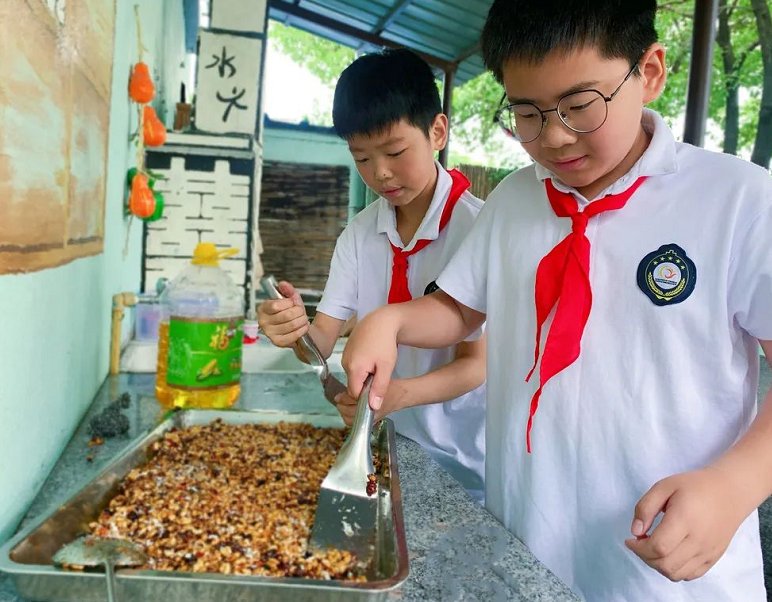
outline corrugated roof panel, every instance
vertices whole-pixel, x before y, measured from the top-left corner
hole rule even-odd
[[[353,12],[365,13],[372,15],[374,19],[380,18],[380,16],[390,10],[393,0],[369,0],[364,2],[360,0],[287,0],[303,8],[311,10],[323,10],[325,9],[337,12],[344,17]]]
[[[308,0],[303,0],[298,6],[302,8],[346,24],[368,31],[372,28],[385,13],[387,9],[374,3],[355,0],[348,2],[337,0],[327,0],[323,3],[315,2]]]
[[[351,48],[357,48],[362,42],[358,39],[338,32],[334,32],[322,26],[306,21],[302,21],[293,16],[289,16],[285,19],[278,15],[271,14],[271,18],[275,18],[281,22],[309,33],[323,38],[332,40],[338,43]]]
[[[432,31],[438,31],[433,28],[423,28],[420,30],[410,29],[394,25],[383,32],[383,37],[396,41],[406,46],[411,47],[421,45],[423,51],[427,52],[444,59],[451,61],[455,59],[458,46],[453,44],[447,36],[432,35]]]
[[[329,28],[329,27],[280,11],[271,11],[270,18],[276,19],[282,23],[302,30],[332,41],[354,48],[358,47],[361,41],[358,37],[352,36]],[[361,30],[365,24],[355,25],[358,22],[352,19],[349,23]]]
[[[478,46],[479,36],[492,0],[301,0],[295,3],[278,0],[269,0],[270,15],[298,28],[355,48],[368,48],[372,45],[348,33],[343,33],[312,22],[314,14],[363,32],[449,62],[463,59],[457,69],[454,82],[458,85],[483,72],[484,68]],[[298,8],[309,11],[298,16],[291,13]]]
[[[457,78],[467,81],[479,75],[483,72],[475,68],[462,63],[459,67],[456,74]]]
[[[469,81],[480,74],[474,71],[464,68],[463,63],[459,68],[457,72],[456,77],[459,83]]]
[[[488,10],[492,1],[465,2],[458,4],[448,0],[413,0],[410,4],[410,10],[437,18],[463,24],[472,29],[477,31],[478,35],[481,30],[487,15]]]
[[[377,28],[374,31],[379,34],[386,28],[399,19],[404,12],[411,4],[411,0],[394,0],[389,10],[388,14],[384,16],[378,24]]]
[[[383,35],[384,38],[407,48],[426,54],[431,54],[441,59],[451,60],[451,53],[443,51],[442,46],[436,42],[429,40],[424,41],[412,39],[410,37],[397,35],[396,33],[387,30]]]
[[[486,71],[486,70],[480,57],[475,55],[474,57],[460,63],[457,71],[456,78],[462,81],[467,81],[476,77]]]
[[[485,68],[478,68],[471,66],[466,60],[458,66],[454,80],[454,86],[460,85],[477,76],[484,72]]]
[[[450,43],[455,47],[462,46],[465,39],[469,44],[479,38],[478,32],[463,23],[448,19],[439,19],[434,15],[421,10],[416,7],[411,7],[396,20],[392,27],[401,27],[414,30],[436,39],[441,39]]]

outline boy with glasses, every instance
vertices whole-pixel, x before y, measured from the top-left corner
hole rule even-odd
[[[300,296],[288,282],[279,283],[286,299],[263,302],[258,309],[258,322],[274,344],[289,348],[307,331],[327,358],[350,317],[361,318],[384,304],[398,304],[434,291],[436,278],[467,234],[483,203],[468,191],[469,181],[457,170],[446,171],[433,157],[447,143],[448,121],[442,110],[434,76],[428,64],[408,50],[388,50],[361,56],[345,69],[337,82],[333,104],[333,121],[337,134],[347,141],[361,179],[381,197],[357,215],[341,234],[335,248],[327,284],[313,321],[310,325]],[[435,349],[401,348],[393,380],[375,414],[377,420],[387,415],[394,421],[397,432],[419,443],[478,500],[482,502],[484,469],[485,351],[484,340],[472,340]],[[353,419],[357,400],[342,392],[336,399],[338,410],[349,425]]]
[[[357,395],[366,372],[375,372],[371,396],[381,396],[394,364],[395,343],[430,347],[451,344],[487,319],[488,353],[486,456],[486,505],[552,570],[589,601],[766,601],[756,507],[772,493],[772,393],[758,411],[759,344],[772,359],[772,187],[768,173],[747,162],[677,142],[660,116],[643,107],[658,97],[666,81],[665,50],[656,42],[654,0],[494,0],[481,38],[486,64],[504,85],[508,102],[498,116],[536,162],[508,176],[490,196],[467,239],[437,281],[442,292],[370,315],[357,326],[343,355],[352,394]]]

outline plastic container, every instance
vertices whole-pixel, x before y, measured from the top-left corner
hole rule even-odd
[[[190,265],[169,283],[160,296],[162,311],[159,334],[156,387],[156,396],[163,407],[171,408],[226,408],[234,404],[240,393],[240,387],[244,310],[243,292],[219,266],[219,259],[238,253],[236,249],[219,250],[211,243],[200,243],[196,248]]]
[[[244,323],[244,330],[243,345],[251,345],[256,343],[259,339],[259,325],[257,320],[246,319]]]
[[[140,294],[135,308],[135,334],[134,338],[139,341],[156,341],[158,338],[159,325],[161,320],[162,310],[158,295],[144,294]]]

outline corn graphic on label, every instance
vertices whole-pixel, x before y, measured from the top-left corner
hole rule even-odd
[[[241,373],[241,357],[243,334],[243,318],[237,318],[216,320],[176,317],[172,316],[169,322],[169,342],[167,384],[182,389],[213,389],[229,386],[239,382]]]

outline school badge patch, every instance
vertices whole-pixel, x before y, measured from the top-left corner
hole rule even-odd
[[[664,245],[653,252],[646,255],[639,264],[637,272],[637,281],[639,287],[655,305],[661,306],[677,304],[687,299],[694,290],[697,274],[695,265],[682,248],[675,244]]]

